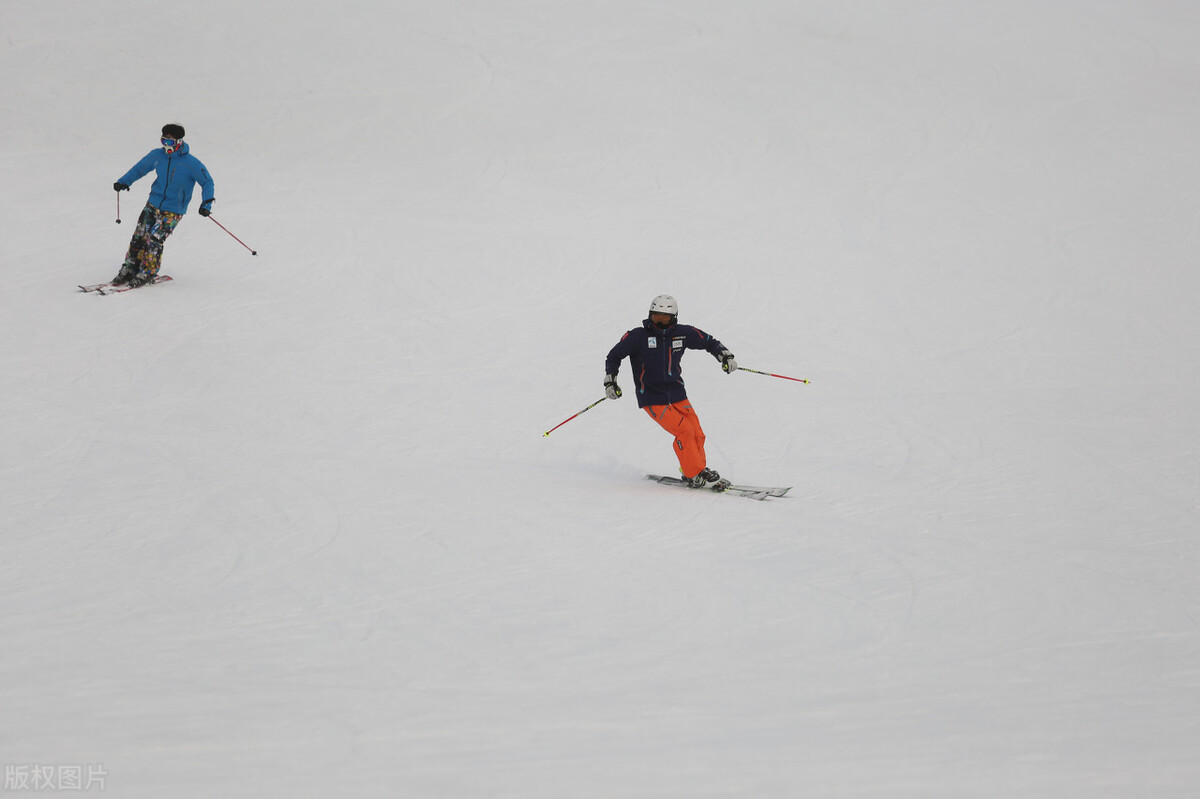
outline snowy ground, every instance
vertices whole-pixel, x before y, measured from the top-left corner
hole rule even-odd
[[[63,787],[75,767],[119,797],[1055,797],[1196,797],[1200,780],[1200,462],[1198,456],[1200,5],[1154,1],[570,0],[153,3],[143,0],[0,3],[4,345],[0,354],[0,642],[0,796],[35,792],[35,772]],[[811,386],[745,373],[727,376],[702,352],[688,356],[689,389],[710,438],[710,464],[741,481],[794,484],[790,498],[762,503],[655,487],[642,474],[675,469],[668,439],[626,399],[602,404],[545,438],[541,433],[601,396],[603,354],[662,291],[679,297],[683,319],[718,335],[748,367],[811,379]],[[150,179],[121,196],[121,226],[111,183],[152,146],[164,122],[179,121],[217,181],[215,216],[259,256],[193,212],[168,243],[165,264],[175,283],[105,299],[73,291],[116,272]]]

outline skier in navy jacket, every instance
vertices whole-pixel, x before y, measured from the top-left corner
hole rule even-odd
[[[687,349],[705,349],[718,360],[726,373],[732,374],[737,368],[735,357],[721,342],[695,327],[677,324],[678,308],[676,300],[668,295],[660,295],[652,300],[648,317],[639,328],[628,330],[606,357],[604,386],[607,398],[616,399],[623,395],[615,380],[622,360],[630,358],[638,403],[656,422],[675,437],[673,447],[683,475],[696,488],[708,487],[719,490],[730,484],[715,471],[708,468],[704,449],[705,435],[685,390],[681,362]]]
[[[123,264],[112,284],[138,286],[152,281],[160,269],[162,252],[166,240],[186,212],[197,183],[202,187],[202,201],[198,212],[203,216],[209,216],[214,199],[214,183],[205,165],[190,153],[189,145],[183,141],[185,133],[183,126],[172,123],[162,127],[161,147],[151,151],[113,184],[116,191],[129,190],[130,185],[153,170],[157,173],[146,204],[142,211]]]

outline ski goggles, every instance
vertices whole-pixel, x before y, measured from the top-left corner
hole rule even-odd
[[[160,140],[161,144],[168,153],[172,153],[179,149],[183,140],[166,137],[162,137]]]

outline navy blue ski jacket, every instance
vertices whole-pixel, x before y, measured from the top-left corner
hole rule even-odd
[[[161,210],[179,214],[186,214],[196,183],[202,186],[202,203],[214,199],[214,183],[204,164],[189,152],[189,145],[185,142],[177,153],[170,155],[160,148],[151,151],[117,181],[123,184],[131,185],[152,170],[156,171],[157,176],[152,186],[148,200],[149,204]]]
[[[727,348],[717,339],[690,325],[675,324],[664,330],[657,329],[647,317],[640,328],[630,329],[608,353],[605,363],[605,373],[616,376],[624,357],[630,360],[639,408],[676,403],[687,399],[682,373],[681,360],[686,349],[704,349],[719,359],[720,353]]]

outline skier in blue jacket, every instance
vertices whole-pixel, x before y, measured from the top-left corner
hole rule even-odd
[[[738,369],[734,355],[718,340],[693,326],[677,324],[678,308],[676,300],[668,295],[660,295],[652,300],[648,315],[641,327],[628,330],[606,357],[604,385],[607,399],[617,399],[623,395],[615,380],[623,358],[630,358],[638,404],[658,424],[674,436],[673,449],[679,462],[681,472],[694,488],[721,490],[730,483],[707,466],[704,444],[706,439],[698,418],[686,394],[680,363],[687,349],[705,349],[720,362],[724,371],[731,374]]]
[[[112,283],[118,285],[140,286],[152,281],[159,271],[165,241],[187,211],[196,183],[202,187],[202,201],[198,212],[203,216],[209,216],[214,198],[214,183],[205,165],[190,153],[189,145],[183,141],[185,133],[183,126],[172,123],[162,127],[161,147],[151,151],[113,184],[116,191],[129,190],[130,185],[153,170],[157,173],[147,203],[141,213],[122,267]]]

